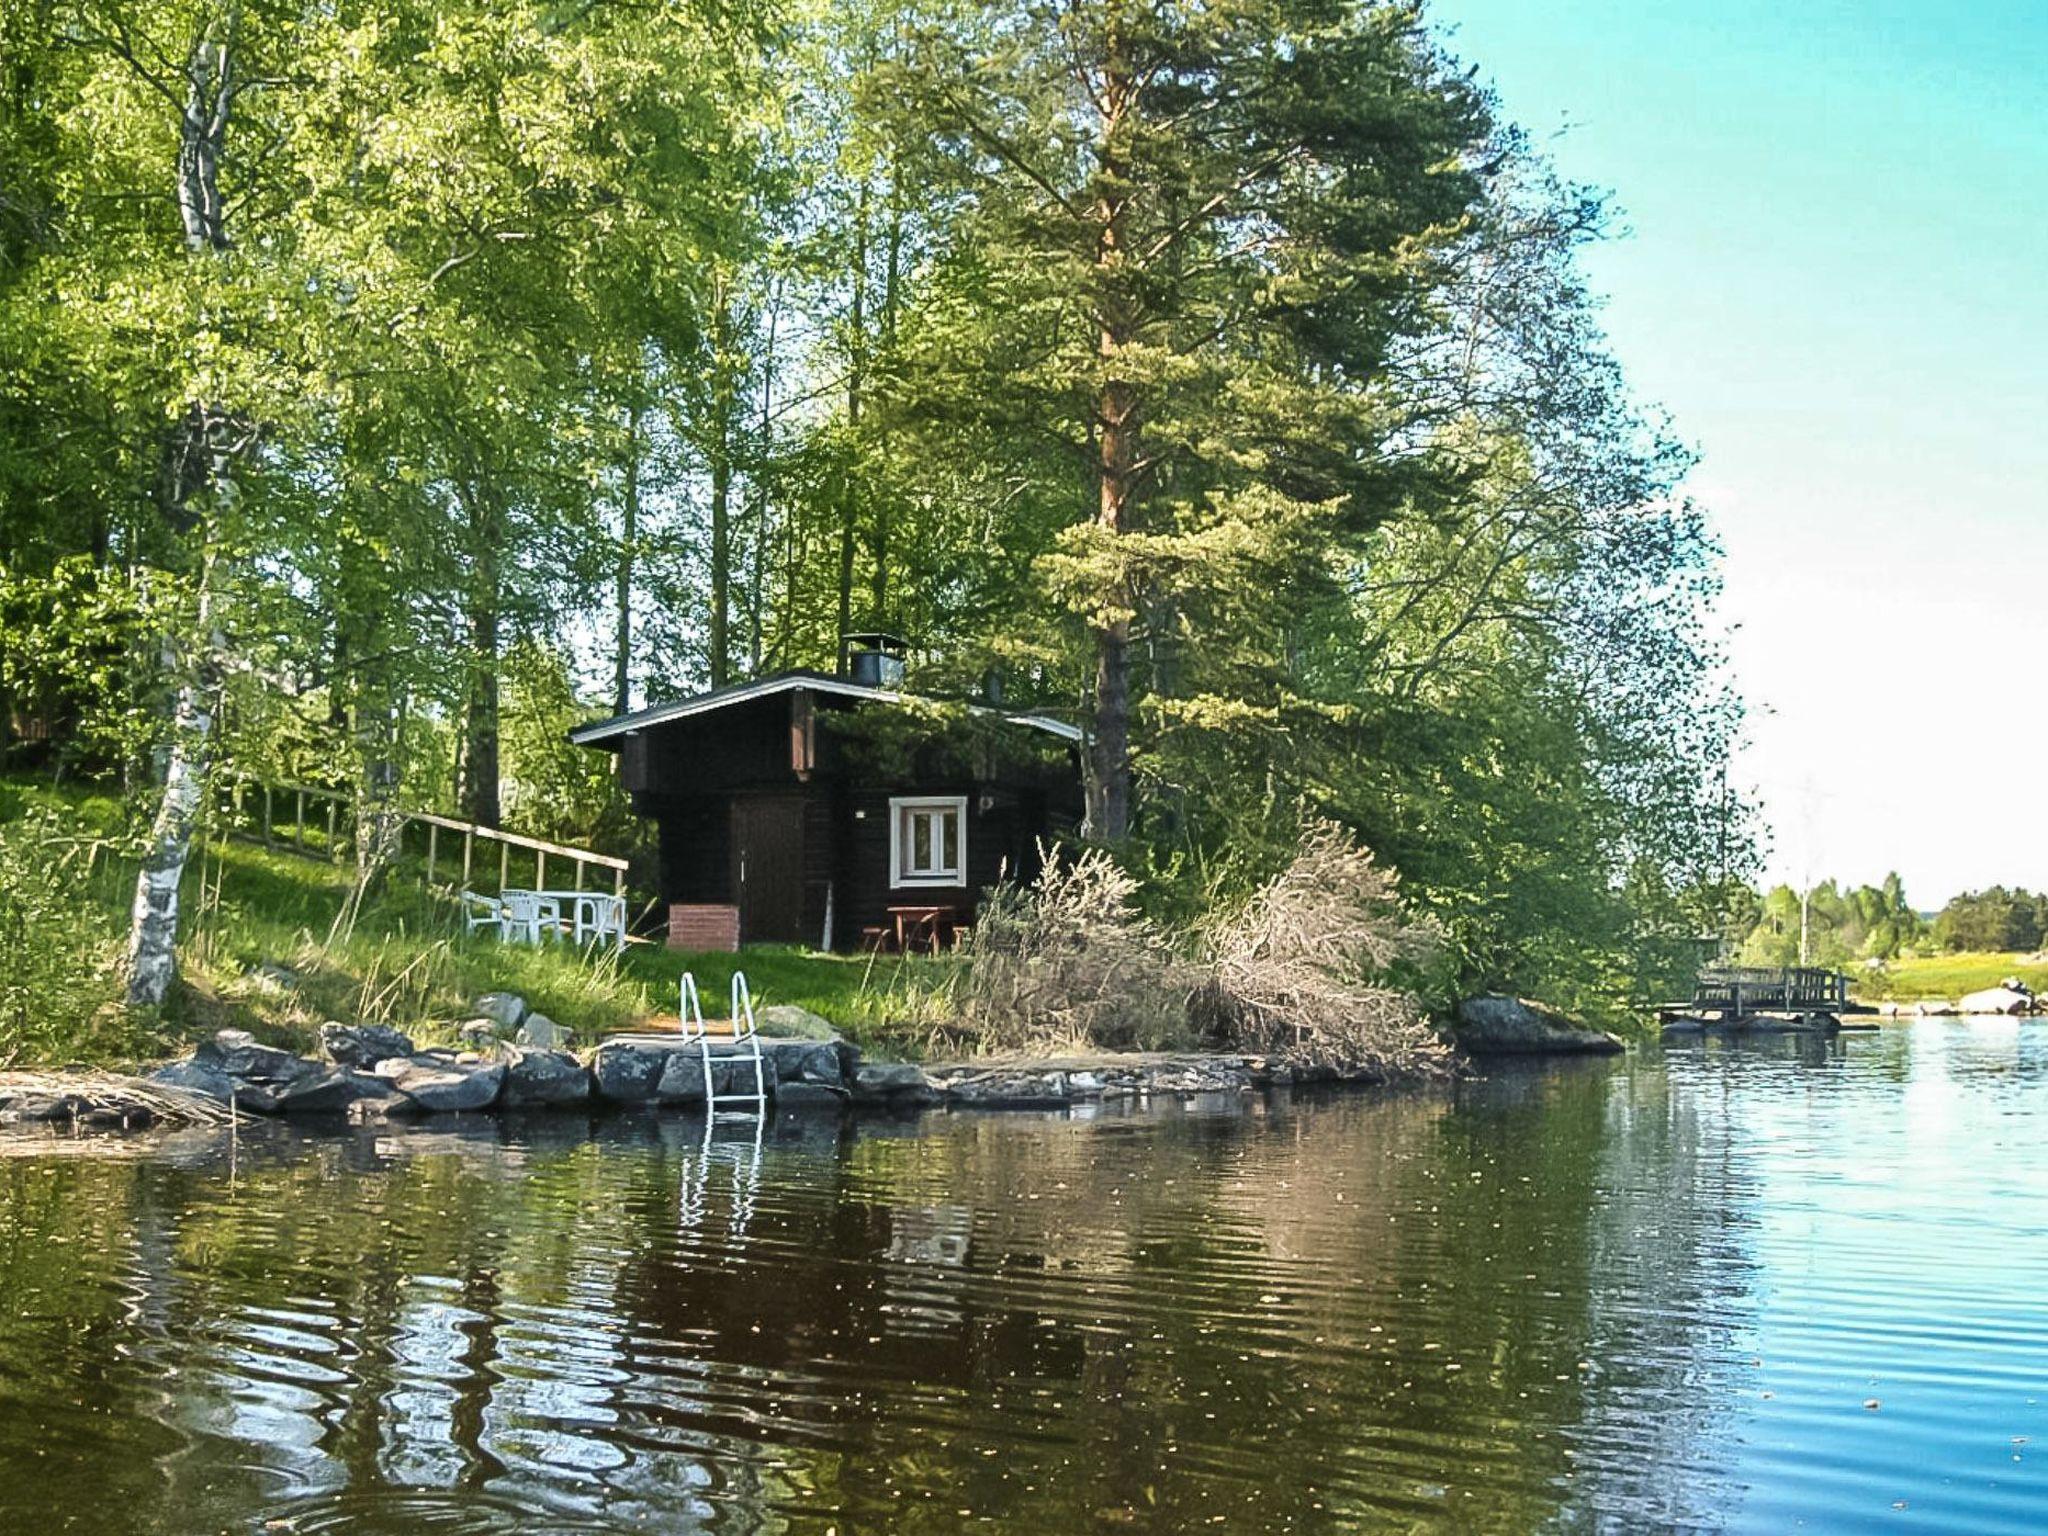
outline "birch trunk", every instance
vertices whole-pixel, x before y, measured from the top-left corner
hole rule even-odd
[[[216,628],[212,518],[191,519],[191,501],[211,490],[230,506],[225,474],[230,453],[222,445],[233,424],[213,411],[195,403],[172,432],[159,465],[158,495],[167,524],[197,531],[200,549],[198,596],[191,643],[170,658],[175,684],[165,776],[148,852],[137,875],[128,948],[126,998],[130,1006],[161,1007],[176,980],[180,887],[206,796],[223,645]],[[194,39],[185,64],[174,181],[185,247],[198,256],[224,252],[230,244],[218,176],[235,96],[235,19],[231,11],[219,31],[203,28]]]
[[[175,982],[181,884],[205,797],[216,704],[220,684],[219,643],[214,631],[211,553],[202,564],[196,631],[201,638],[191,655],[170,658],[178,677],[164,784],[152,829],[150,847],[138,875],[132,907],[127,966],[126,1002],[133,1007],[161,1007]]]

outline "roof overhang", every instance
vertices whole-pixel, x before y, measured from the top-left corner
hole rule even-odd
[[[802,689],[872,703],[896,704],[914,696],[818,674],[795,673],[719,689],[689,698],[654,706],[570,731],[568,740],[577,745],[600,745],[645,729],[708,713],[749,700]],[[1011,715],[982,706],[971,706],[978,713],[989,714],[1078,744],[1084,739],[1080,727],[1036,714]]]

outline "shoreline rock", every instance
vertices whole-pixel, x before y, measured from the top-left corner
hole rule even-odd
[[[188,1058],[159,1065],[146,1081],[163,1089],[263,1117],[349,1120],[365,1124],[501,1111],[703,1110],[705,1065],[701,1048],[676,1036],[636,1035],[606,1039],[584,1053],[480,1039],[475,1050],[418,1049],[409,1035],[393,1029],[329,1024],[321,1031],[322,1062],[258,1043],[245,1032],[226,1030],[199,1044]],[[1321,1084],[1384,1086],[1385,1075],[1366,1066],[1307,1067],[1269,1057],[1228,1053],[1096,1053],[1045,1058],[1015,1057],[932,1063],[868,1061],[855,1046],[835,1036],[819,1039],[799,1020],[800,1034],[762,1039],[762,1086],[774,1111],[899,1114],[937,1107],[962,1111],[1069,1108],[1107,1103],[1237,1097]],[[712,1069],[719,1096],[752,1093],[752,1063],[713,1048]],[[92,1104],[25,1105],[26,1110],[81,1122]],[[508,1003],[501,1012],[535,1018]]]
[[[1470,1056],[1581,1054],[1618,1054],[1626,1049],[1624,1042],[1608,1032],[1594,1029],[1538,1003],[1502,994],[1486,994],[1461,1000],[1448,1033],[1451,1043]]]

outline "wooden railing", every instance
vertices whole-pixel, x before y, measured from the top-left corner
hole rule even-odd
[[[1755,1012],[1799,1012],[1811,1010],[1839,1011],[1847,1006],[1848,979],[1844,974],[1829,969],[1809,967],[1768,968],[1748,967],[1714,967],[1701,970],[1695,985],[1693,1007],[1700,1009],[1718,1010],[1734,1016]]]
[[[227,782],[220,811],[225,829],[261,841],[265,847],[338,862],[351,853],[357,815],[352,795],[320,786],[237,778]],[[548,889],[547,869],[550,858],[573,865],[574,890],[603,888],[588,884],[591,870],[610,871],[613,894],[624,895],[628,860],[426,812],[393,809],[399,853],[405,852],[405,829],[423,826],[425,881],[433,886],[445,855],[455,865],[456,848],[441,846],[459,837],[460,887],[473,890],[477,875],[479,846],[495,846],[498,890],[510,887],[514,852],[532,855],[535,889]],[[277,816],[281,807],[290,813],[281,827]],[[308,807],[314,812],[309,830]]]

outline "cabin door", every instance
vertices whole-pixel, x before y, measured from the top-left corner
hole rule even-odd
[[[803,856],[803,800],[795,798],[739,798],[732,803],[732,887],[736,894],[741,942],[797,942],[802,938]]]

